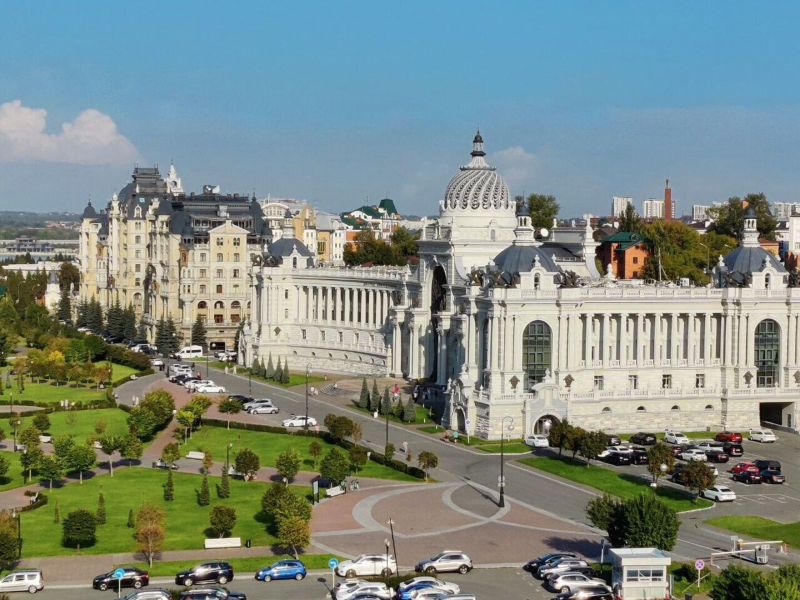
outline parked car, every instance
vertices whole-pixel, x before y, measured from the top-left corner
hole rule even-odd
[[[747,471],[755,473],[759,473],[760,470],[756,464],[751,462],[740,462],[731,467],[731,472],[735,474]]]
[[[397,591],[398,594],[410,587],[416,585],[420,583],[428,583],[438,585],[449,585],[443,581],[432,576],[418,576],[408,580],[407,580],[398,584]],[[451,585],[456,585],[454,584],[448,584]]]
[[[630,437],[630,441],[632,444],[645,445],[654,445],[658,442],[655,434],[643,432],[637,432]]]
[[[176,584],[189,587],[198,583],[217,583],[222,585],[234,579],[234,572],[233,568],[229,563],[222,561],[209,561],[196,566],[189,570],[184,570],[177,573],[175,577]]]
[[[415,566],[415,571],[424,573],[432,576],[440,572],[457,572],[464,574],[472,570],[473,566],[471,558],[463,552],[456,550],[446,550],[427,560],[421,561]]]
[[[282,421],[282,427],[303,427],[307,425],[311,427],[317,426],[317,422],[315,418],[311,417],[299,416],[294,416],[294,415],[289,418]]]
[[[674,482],[683,485],[683,479],[682,472],[686,465],[682,463],[677,463],[679,464],[675,464],[670,478]],[[715,477],[719,476],[719,471],[715,466],[711,465],[705,465],[710,469],[712,473]]]
[[[243,405],[254,400],[251,397],[238,394],[230,394],[228,397],[229,400],[233,400],[242,404]]]
[[[607,442],[606,443],[610,446],[617,446],[621,445],[622,441],[620,437],[618,435],[608,434],[606,437]]]
[[[549,563],[561,558],[576,558],[576,555],[571,553],[549,553],[533,559],[523,566],[523,570],[535,572],[539,566]]]
[[[722,448],[713,448],[705,451],[707,458],[709,462],[722,463],[727,463],[729,460],[729,455],[725,454]]]
[[[164,366],[164,364],[163,360],[156,358],[152,359],[151,360],[151,365],[154,367],[160,367]]]
[[[267,567],[261,569],[255,573],[255,580],[268,582],[274,579],[289,579],[302,580],[306,575],[306,569],[303,563],[298,560],[280,560]]]
[[[396,572],[397,568],[396,559],[392,556],[381,553],[379,554],[362,554],[352,559],[340,562],[336,568],[336,574],[349,578],[353,578],[357,576],[381,576],[390,575]]]
[[[612,464],[619,466],[627,465],[631,464],[632,460],[632,453],[610,452],[604,459],[607,463]]]
[[[0,580],[0,593],[4,593],[18,591],[26,591],[32,594],[44,589],[43,575],[40,569],[19,569],[11,572]]]
[[[212,385],[215,383],[211,380],[203,379],[198,379],[196,380],[188,381],[183,385],[187,390],[191,392],[195,391],[198,386],[205,385]]]
[[[762,484],[762,479],[761,474],[757,472],[745,471],[741,471],[733,474],[732,479],[746,484]]]
[[[698,448],[686,448],[679,456],[682,460],[691,461],[707,462],[707,457],[704,451]]]
[[[779,484],[785,483],[786,477],[782,475],[780,471],[772,470],[762,470],[760,474],[764,483]]]
[[[150,588],[146,590],[142,589],[133,592],[122,598],[122,600],[172,600],[172,595],[167,590],[160,588]]]
[[[357,579],[347,579],[337,583],[331,592],[331,596],[336,600],[349,600],[359,596],[368,595],[386,600],[390,600],[394,594],[394,590],[382,582],[373,582]]]
[[[643,464],[647,464],[648,462],[647,450],[644,448],[633,448],[630,457],[632,464],[642,465]]]
[[[275,414],[279,413],[279,408],[273,405],[264,403],[265,404],[259,404],[252,407],[246,411],[250,414]]]
[[[203,588],[197,588],[189,590],[185,590],[181,592],[180,600],[247,600],[246,594],[219,587],[205,587]]]
[[[267,398],[254,398],[256,399],[251,398],[243,403],[243,409],[247,410],[259,404],[263,404],[265,403],[271,405],[273,404],[272,400]]]
[[[529,435],[524,438],[524,443],[529,446],[535,448],[549,448],[549,441],[547,436],[539,434],[534,435]]]
[[[555,600],[614,600],[615,597],[614,593],[608,590],[607,586],[599,587],[586,588],[556,595]]]
[[[727,486],[719,485],[715,485],[705,490],[701,491],[699,495],[704,498],[718,502],[736,501],[736,493]]]
[[[562,558],[552,563],[540,566],[535,575],[538,579],[546,579],[552,576],[570,571],[574,571],[578,569],[590,569],[589,565],[584,560],[576,558]]]
[[[690,443],[689,439],[682,433],[669,430],[665,434],[664,441],[667,443],[678,445]]]
[[[222,386],[211,383],[213,384],[197,385],[193,388],[196,393],[211,394],[223,394],[226,392],[226,388]]]
[[[670,445],[669,447],[671,450],[673,457],[678,457],[683,451],[691,445],[687,444],[682,444],[680,445]]]
[[[749,439],[753,441],[757,441],[763,443],[772,443],[776,442],[778,438],[771,430],[767,429],[757,429],[751,431],[749,435]]]
[[[169,469],[176,470],[180,468],[176,463],[172,462],[173,463],[168,463],[160,458],[152,462],[152,467],[160,469]]]
[[[774,470],[780,472],[782,471],[782,466],[780,462],[775,460],[767,459],[759,459],[754,461],[754,463],[760,471],[767,470]]]
[[[599,455],[598,453],[598,458],[605,460],[613,454],[623,454],[629,457],[632,451],[629,446],[607,446]]]
[[[720,442],[729,442],[738,443],[742,442],[742,437],[741,433],[735,432],[726,432],[728,431],[716,434],[715,439]]]
[[[442,581],[434,578],[433,581],[420,581],[410,586],[406,586],[403,590],[398,589],[395,598],[398,600],[409,600],[418,598],[421,594],[418,592],[425,591],[438,591],[437,597],[444,594],[456,594],[460,592],[460,587],[455,584]]]
[[[742,456],[744,452],[743,446],[739,443],[727,442],[722,444],[723,450],[728,456],[735,457]]]
[[[590,577],[581,573],[573,572],[565,572],[557,575],[547,580],[545,585],[555,592],[563,593],[578,589],[591,588],[605,586],[605,582],[601,579]]]

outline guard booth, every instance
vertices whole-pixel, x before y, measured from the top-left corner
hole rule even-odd
[[[623,600],[644,600],[655,599],[664,600],[669,590],[669,568],[672,560],[659,550],[654,548],[623,548],[610,550],[612,562],[612,588],[616,596]]]

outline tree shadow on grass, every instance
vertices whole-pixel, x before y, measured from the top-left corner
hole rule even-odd
[[[667,499],[679,501],[695,500],[694,494],[683,490],[661,485],[656,488],[656,496],[662,499]],[[642,492],[650,490],[650,484],[653,479],[649,476],[638,476],[621,472],[620,478],[627,482],[635,484],[641,487]]]

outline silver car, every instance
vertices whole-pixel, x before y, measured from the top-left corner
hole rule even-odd
[[[552,590],[559,593],[563,593],[585,588],[586,587],[597,587],[606,585],[604,580],[590,577],[582,573],[569,571],[557,574],[547,580],[546,585]]]
[[[36,593],[44,588],[43,575],[39,569],[21,569],[10,573],[6,576],[0,579],[0,593],[19,591],[26,591],[32,594]]]
[[[536,577],[543,580],[549,576],[566,572],[578,567],[587,568],[588,564],[586,561],[575,558],[561,558],[549,564],[543,565],[537,570]]]
[[[416,571],[432,576],[440,572],[457,572],[464,574],[470,571],[473,567],[471,559],[464,552],[451,550],[446,550],[427,560],[422,561],[415,566]]]

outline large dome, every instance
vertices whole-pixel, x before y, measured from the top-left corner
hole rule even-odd
[[[479,131],[473,141],[472,159],[468,165],[460,167],[460,171],[451,180],[447,186],[442,208],[446,211],[451,210],[506,210],[515,208],[506,183],[493,167],[489,166],[484,159],[483,140]]]

